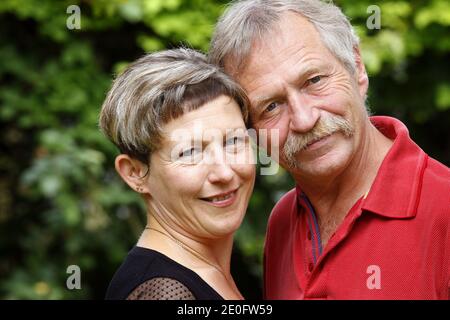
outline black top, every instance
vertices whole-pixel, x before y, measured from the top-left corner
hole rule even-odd
[[[151,249],[136,246],[129,252],[127,257],[115,274],[108,288],[105,299],[112,300],[136,299],[165,300],[223,300],[223,298],[197,274],[191,270],[185,267],[159,252]]]

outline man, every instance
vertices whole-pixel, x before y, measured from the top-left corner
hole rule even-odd
[[[220,65],[244,87],[251,101],[251,122],[254,129],[279,129],[279,141],[267,141],[266,150],[279,151],[279,162],[296,180],[296,188],[287,193],[276,205],[270,216],[265,246],[264,280],[265,298],[270,299],[449,299],[450,251],[450,169],[431,158],[412,141],[404,124],[391,117],[369,117],[365,107],[368,79],[360,54],[358,40],[350,24],[338,7],[316,0],[290,0],[267,1],[249,0],[234,2],[218,23],[211,45],[210,61]]]

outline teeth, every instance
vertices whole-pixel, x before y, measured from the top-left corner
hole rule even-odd
[[[231,198],[232,194],[231,192],[230,194],[223,196],[211,198],[213,199],[210,201],[214,202],[217,202],[226,200],[230,198]]]

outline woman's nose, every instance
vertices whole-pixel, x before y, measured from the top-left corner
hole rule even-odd
[[[215,165],[211,165],[214,167],[210,172],[208,177],[211,183],[226,183],[230,182],[233,178],[234,172],[229,165],[223,164],[219,164]]]
[[[211,183],[226,183],[232,180],[234,175],[234,171],[232,167],[232,163],[229,163],[223,152],[216,153],[212,160],[213,160],[209,165],[209,169],[208,178]]]

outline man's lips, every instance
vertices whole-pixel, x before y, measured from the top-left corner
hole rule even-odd
[[[333,133],[326,135],[309,142],[305,147],[304,149],[311,149],[317,147],[327,140],[332,134]]]

